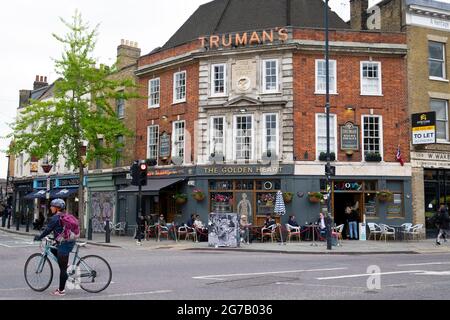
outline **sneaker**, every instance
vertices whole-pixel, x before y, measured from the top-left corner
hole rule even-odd
[[[442,244],[438,241],[436,241],[436,245],[438,245],[438,246]]]
[[[51,293],[51,295],[56,296],[65,296],[65,290],[61,291],[59,289],[55,290],[55,291]]]

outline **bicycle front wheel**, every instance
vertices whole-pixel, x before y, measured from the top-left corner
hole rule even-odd
[[[46,290],[51,284],[53,276],[53,268],[47,256],[43,256],[41,253],[36,253],[29,257],[25,263],[24,272],[25,280],[29,287],[33,290],[38,292],[42,292]]]
[[[98,293],[106,289],[109,285],[111,281],[112,277],[112,272],[108,262],[103,258],[95,255],[85,256],[86,257],[81,258],[77,264],[77,271],[78,282],[81,288],[86,291],[92,293]]]

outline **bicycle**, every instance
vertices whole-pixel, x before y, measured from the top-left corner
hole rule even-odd
[[[67,271],[68,277],[68,282],[72,284],[74,288],[80,287],[85,291],[91,293],[98,293],[106,289],[112,281],[112,274],[111,267],[105,259],[96,255],[90,255],[83,257],[79,257],[79,249],[87,244],[85,243],[76,243],[73,251],[74,255],[71,266]],[[27,285],[34,291],[39,292],[43,292],[51,285],[53,278],[53,268],[50,259],[57,263],[57,258],[50,250],[56,248],[53,244],[54,239],[45,236],[41,243],[41,253],[36,253],[30,256],[27,260],[24,267],[24,274]]]

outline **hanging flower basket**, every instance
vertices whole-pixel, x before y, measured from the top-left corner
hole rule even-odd
[[[387,202],[392,200],[393,194],[393,193],[389,191],[384,190],[382,191],[377,192],[377,199],[381,202]]]
[[[182,205],[186,203],[187,201],[187,196],[186,194],[182,194],[178,193],[173,196],[177,205]]]
[[[204,200],[205,199],[205,195],[201,190],[197,189],[194,190],[192,195],[195,200],[199,201],[199,202]]]
[[[324,198],[322,193],[318,192],[312,192],[308,193],[309,202],[314,203],[320,203],[323,199]]]
[[[293,193],[289,192],[284,192],[283,194],[283,198],[285,203],[291,203],[293,199]]]

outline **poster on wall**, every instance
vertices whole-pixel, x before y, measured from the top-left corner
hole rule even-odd
[[[91,205],[92,229],[94,233],[105,233],[105,221],[109,220],[113,222],[116,202],[115,192],[93,192],[91,195]]]
[[[235,213],[211,213],[209,217],[209,229],[208,238],[209,246],[217,248],[222,247],[231,247],[235,248],[240,245],[239,240],[239,232],[240,228],[238,219],[238,215]]]

